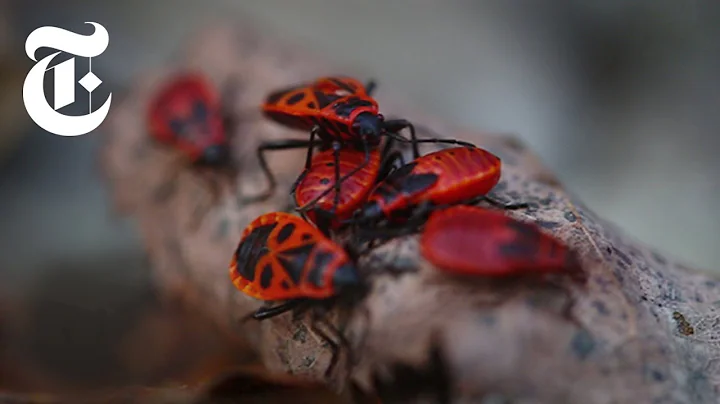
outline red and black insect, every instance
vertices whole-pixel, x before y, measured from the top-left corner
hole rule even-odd
[[[150,104],[148,118],[151,137],[160,143],[170,146],[179,152],[180,162],[200,168],[213,170],[212,174],[206,176],[212,200],[216,199],[219,193],[218,172],[232,179],[237,171],[235,162],[232,158],[230,144],[230,133],[235,125],[235,118],[228,110],[230,91],[221,96],[206,78],[200,74],[191,72],[176,76],[161,87]],[[202,213],[202,209],[198,209],[193,220],[198,224]],[[181,171],[175,166],[170,174],[174,178]]]
[[[351,222],[366,227],[385,221],[389,224],[399,223],[404,224],[411,219],[424,219],[429,212],[443,206],[459,204],[473,204],[483,200],[506,209],[514,209],[526,207],[525,203],[513,204],[504,204],[491,198],[487,195],[500,180],[501,172],[501,161],[498,157],[483,149],[472,146],[464,146],[439,150],[421,157],[399,168],[391,173],[375,187],[364,206],[356,212]]]
[[[392,138],[412,145],[414,158],[419,157],[418,142],[414,127],[409,121],[402,119],[386,119],[379,111],[378,103],[370,96],[376,85],[372,81],[366,85],[352,78],[338,76],[321,78],[313,82],[278,90],[269,95],[262,107],[263,113],[269,118],[290,128],[310,131],[310,141],[302,141],[294,139],[267,142],[260,145],[257,152],[261,168],[269,182],[269,189],[250,200],[256,201],[265,199],[272,195],[276,186],[275,179],[265,160],[264,153],[269,150],[279,150],[297,148],[308,148],[305,170],[311,166],[313,148],[318,146],[323,150],[332,150],[335,163],[339,160],[340,149],[350,148],[364,152],[364,159],[358,166],[343,176],[334,178],[333,185],[335,192],[339,192],[340,184],[365,167],[371,161],[371,150],[379,146],[383,138]],[[320,199],[333,190],[329,188],[297,209],[302,212],[309,210]],[[409,140],[397,133],[407,128],[411,134]]]
[[[383,125],[387,123],[379,112],[378,104],[370,95],[376,86],[372,81],[367,86],[355,79],[347,77],[325,77],[312,82],[278,90],[269,94],[262,108],[264,115],[274,121],[291,128],[306,131],[315,130],[313,134],[328,142],[336,141],[345,142],[359,142],[364,137],[370,137],[369,141],[378,141],[384,130]]]
[[[237,289],[249,296],[274,304],[259,309],[249,317],[258,320],[264,320],[293,310],[296,315],[311,309],[313,331],[326,340],[334,351],[333,360],[327,371],[331,373],[337,359],[338,345],[316,326],[321,322],[334,333],[342,346],[349,346],[343,335],[322,319],[320,315],[324,309],[339,303],[349,304],[364,296],[367,290],[365,282],[361,278],[350,256],[342,247],[325,236],[316,228],[301,218],[287,213],[273,212],[258,217],[245,229],[229,267],[230,278]],[[274,301],[285,301],[275,306]]]
[[[398,150],[392,151],[392,142],[387,142],[386,146],[382,152],[376,149],[372,151],[370,161],[362,170],[358,171],[341,184],[340,192],[332,192],[319,198],[313,208],[304,214],[328,236],[330,230],[338,230],[344,222],[351,218],[356,209],[362,205],[377,182],[388,174],[396,162],[403,164],[402,154]],[[336,177],[342,177],[363,163],[364,153],[353,149],[344,149],[339,152],[339,164],[335,164],[332,150],[322,151],[314,155],[309,169],[304,171],[294,184],[291,193],[294,199],[296,207],[305,205],[327,190],[333,188],[332,179]]]
[[[420,249],[423,256],[441,270],[453,274],[492,277],[502,277],[527,274],[539,274],[560,273],[577,268],[577,259],[575,254],[562,242],[540,230],[538,226],[513,219],[500,211],[471,206],[456,206],[441,210],[435,211],[426,223],[420,239]]]
[[[201,75],[196,73],[187,73],[174,78],[162,87],[150,104],[148,117],[151,136],[158,141],[175,148],[192,164],[214,167],[228,167],[231,163],[228,130],[232,120],[229,114],[224,113],[224,106],[214,87]]]

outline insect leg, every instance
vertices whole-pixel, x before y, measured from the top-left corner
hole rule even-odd
[[[268,319],[298,308],[303,305],[307,303],[307,300],[301,299],[294,299],[275,306],[267,307],[262,307],[253,313],[248,316],[247,315],[247,319],[252,319],[260,321]]]
[[[322,330],[318,326],[317,321],[312,321],[310,325],[311,331],[317,335],[325,342],[326,342],[332,354],[330,363],[327,368],[324,375],[326,379],[330,377],[334,370],[337,365],[339,353],[340,349],[338,344],[334,341]]]
[[[233,109],[237,99],[237,95],[242,87],[238,78],[231,78],[225,85],[220,98],[221,110],[223,125],[227,134],[234,132],[237,126],[239,120]]]
[[[322,339],[327,342],[332,352],[331,362],[325,372],[325,377],[329,378],[337,365],[341,348],[345,349],[348,354],[348,371],[349,371],[353,363],[351,348],[349,343],[342,333],[339,332],[333,325],[329,323],[323,318],[318,316],[315,311],[313,314],[314,317],[311,322],[311,330],[315,333]],[[318,325],[322,325],[336,337],[338,342],[336,342],[325,332],[318,327]]]
[[[384,145],[383,149],[381,153],[381,159],[385,159],[389,154],[391,152],[396,140],[392,137],[387,137],[387,139]]]
[[[385,178],[395,167],[394,166],[395,162],[399,162],[400,166],[404,165],[404,160],[402,154],[398,151],[394,151],[387,156],[383,161],[380,169],[376,178],[376,182],[381,180]]]
[[[459,203],[466,205],[475,205],[480,202],[484,201],[497,208],[507,210],[512,210],[528,208],[529,204],[525,202],[511,203],[507,203],[496,199],[490,196],[486,195],[482,195],[465,202]]]
[[[395,119],[391,120],[388,120],[384,122],[383,126],[387,131],[392,133],[396,133],[403,129],[407,128],[410,132],[411,137],[410,141],[412,145],[413,154],[413,158],[416,159],[420,157],[418,145],[419,141],[417,138],[415,129],[413,125],[408,121],[404,119]],[[408,140],[403,138],[406,142]]]
[[[203,179],[208,189],[209,198],[202,198],[205,200],[197,204],[193,211],[190,228],[193,232],[198,230],[203,219],[212,208],[213,206],[217,204],[220,198],[220,192],[221,186],[218,178],[211,174],[212,175],[206,175]]]
[[[482,198],[490,204],[499,208],[510,210],[526,208],[530,205],[526,202],[512,203],[505,203],[487,195]]]
[[[377,82],[375,80],[371,79],[370,79],[365,86],[366,94],[368,95],[372,95],[377,86]]]
[[[240,202],[244,204],[259,202],[267,199],[272,196],[277,185],[276,179],[269,167],[265,156],[265,152],[270,151],[285,150],[303,148],[312,148],[322,144],[322,141],[312,141],[296,139],[284,139],[280,140],[267,141],[260,144],[256,151],[260,166],[263,173],[268,180],[269,186],[267,190],[255,196],[240,198]]]
[[[305,170],[306,171],[310,170],[314,147],[315,138],[318,134],[321,128],[317,125],[314,125],[310,132],[310,145],[308,146],[308,150],[306,155]]]
[[[177,186],[178,179],[183,169],[187,162],[181,154],[175,154],[168,166],[169,168],[163,174],[163,180],[152,192],[154,202],[166,202],[167,198],[171,195]]]
[[[298,185],[304,179],[308,172],[308,170],[304,170],[297,178],[291,187],[290,194],[292,196],[294,196],[295,193]]]
[[[477,146],[471,143],[455,139],[435,138],[429,139],[417,139],[415,143],[432,143],[451,144],[463,146],[472,148],[476,148]]]

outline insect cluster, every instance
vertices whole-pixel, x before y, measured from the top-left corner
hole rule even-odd
[[[526,204],[504,204],[487,195],[500,182],[502,163],[497,156],[468,142],[442,138],[419,138],[412,123],[403,119],[385,119],[372,95],[375,83],[364,84],[349,77],[326,77],[272,92],[261,106],[264,116],[289,128],[309,132],[309,139],[287,139],[264,142],[256,149],[259,165],[267,180],[267,190],[243,199],[245,203],[255,203],[271,197],[278,188],[265,156],[269,150],[307,149],[304,169],[289,191],[297,214],[271,211],[255,219],[245,229],[229,266],[230,277],[234,285],[246,295],[268,303],[247,318],[263,320],[291,311],[296,315],[308,313],[312,316],[311,327],[335,352],[327,373],[332,373],[340,348],[349,346],[342,332],[324,320],[325,309],[339,306],[353,309],[368,292],[371,285],[356,263],[359,256],[376,242],[419,231],[421,254],[443,273],[472,277],[507,277],[567,272],[575,256],[566,246],[534,225],[518,221],[504,214],[501,210],[526,208]],[[152,107],[151,125],[155,139],[174,147],[185,155],[192,164],[223,169],[232,166],[227,123],[223,119],[223,103],[200,76],[181,77],[160,93]],[[446,148],[422,155],[418,146],[425,143],[448,144]],[[482,200],[493,208],[475,207]],[[410,162],[404,160],[405,154],[413,155]]]

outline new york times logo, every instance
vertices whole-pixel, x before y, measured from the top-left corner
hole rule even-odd
[[[49,105],[46,99],[44,89],[44,78],[49,65],[56,56],[63,52],[82,57],[90,58],[103,54],[109,43],[108,31],[101,25],[93,22],[86,22],[94,26],[95,32],[88,36],[82,35],[56,27],[47,26],[36,29],[28,36],[25,46],[26,54],[36,63],[24,80],[23,94],[24,104],[29,115],[37,125],[51,133],[62,136],[79,136],[90,132],[97,128],[105,119],[110,108],[112,93],[100,108],[85,115],[75,116],[64,115],[56,110],[75,102],[75,57],[71,58],[54,66],[54,106]],[[89,62],[90,71],[77,82],[88,91],[88,97],[91,102],[92,92],[103,82],[92,71],[91,58]],[[35,54],[39,48],[49,48],[59,50],[37,62]]]

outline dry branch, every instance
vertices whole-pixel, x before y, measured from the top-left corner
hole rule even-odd
[[[455,401],[472,403],[489,396],[525,403],[608,403],[612,402],[715,403],[717,380],[717,303],[720,293],[718,280],[690,269],[630,239],[571,196],[537,158],[515,138],[461,130],[394,103],[386,95],[393,90],[380,86],[378,99],[386,115],[401,115],[447,136],[471,141],[501,156],[505,172],[495,195],[506,200],[531,202],[532,208],[508,213],[520,220],[534,222],[563,240],[580,254],[582,266],[589,278],[585,289],[570,283],[563,285],[573,301],[572,313],[580,325],[570,323],[559,314],[567,296],[556,288],[526,282],[496,283],[459,281],[441,274],[419,256],[415,235],[395,240],[376,249],[361,261],[362,270],[374,273],[373,291],[363,304],[370,312],[369,323],[364,316],[354,315],[347,336],[356,345],[365,333],[366,337],[355,353],[361,358],[351,377],[360,385],[368,388],[368,373],[400,361],[420,368],[427,359],[430,335],[438,335],[451,371]],[[289,186],[302,169],[303,152],[277,152],[270,163],[279,176],[280,190],[271,201],[260,205],[237,206],[235,192],[256,191],[262,184],[253,150],[261,139],[304,136],[263,119],[256,108],[270,89],[338,71],[309,53],[252,33],[218,26],[199,35],[178,62],[140,78],[121,103],[116,104],[107,128],[111,133],[102,157],[117,206],[137,218],[154,264],[157,285],[169,296],[176,297],[205,310],[221,327],[251,338],[269,368],[321,380],[330,353],[301,321],[294,324],[288,315],[240,328],[237,320],[261,304],[235,290],[228,279],[227,267],[242,229],[257,215],[287,207]],[[243,121],[234,134],[234,153],[244,166],[235,183],[227,183],[219,203],[210,207],[198,231],[188,225],[195,209],[209,201],[201,173],[185,167],[173,184],[165,183],[173,152],[152,143],[146,134],[145,115],[149,98],[161,80],[186,69],[200,69],[222,87],[233,79],[240,83],[235,109]],[[345,375],[339,370],[331,383],[341,386]]]

